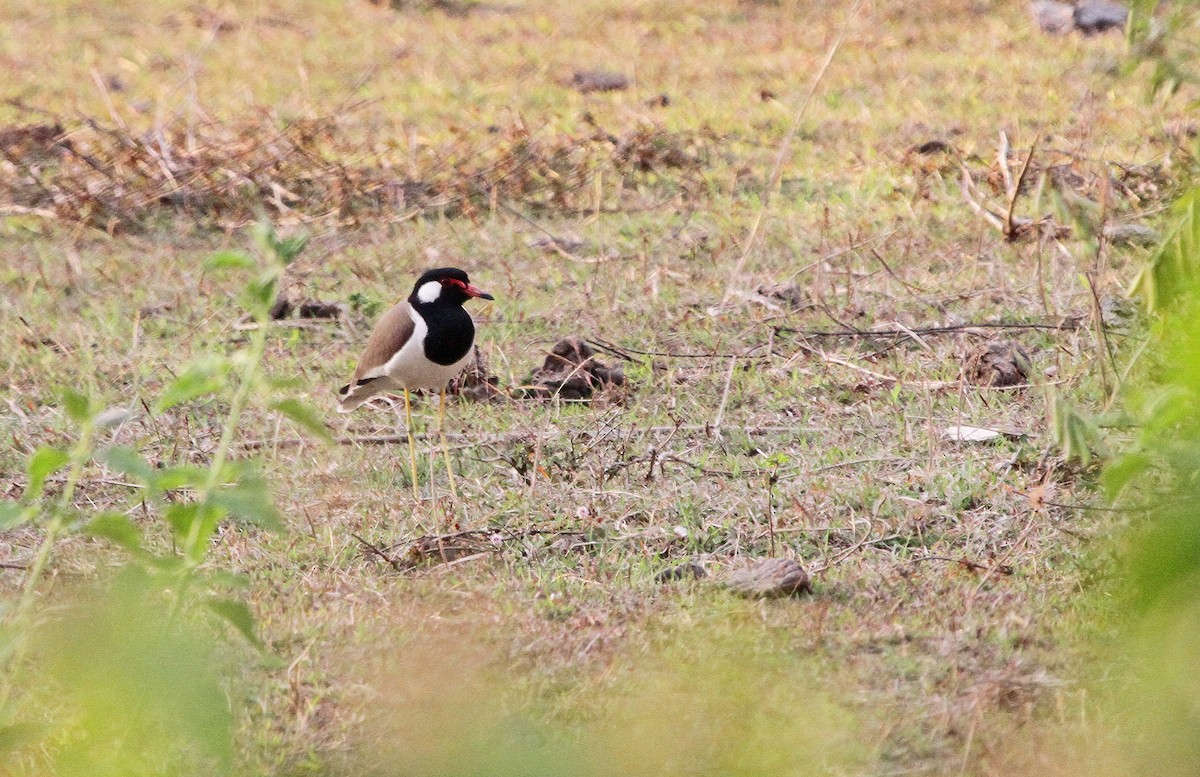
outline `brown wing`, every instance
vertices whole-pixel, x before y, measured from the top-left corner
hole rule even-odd
[[[364,351],[353,377],[352,383],[378,376],[382,368],[409,340],[414,330],[414,326],[410,305],[406,300],[392,307],[379,319],[367,341]]]

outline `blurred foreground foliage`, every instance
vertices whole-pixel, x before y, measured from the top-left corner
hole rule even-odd
[[[233,444],[246,406],[256,400],[320,439],[329,435],[316,413],[286,393],[287,386],[266,376],[262,366],[272,306],[285,268],[305,247],[305,237],[282,238],[265,222],[254,233],[260,256],[225,251],[210,258],[208,271],[236,270],[249,274],[240,299],[254,327],[245,345],[228,354],[212,354],[185,367],[152,404],[156,415],[193,402],[214,402],[226,409],[219,443],[206,464],[164,460],[161,450],[152,455],[135,447],[105,445],[105,430],[123,423],[137,406],[105,408],[98,398],[67,387],[60,392],[62,412],[75,427],[75,440],[68,448],[41,447],[27,458],[25,487],[20,499],[0,501],[0,530],[36,532],[39,547],[26,575],[20,600],[0,611],[0,773],[19,775],[200,775],[233,773],[233,711],[216,657],[224,644],[214,619],[259,646],[253,614],[245,602],[228,594],[245,584],[239,576],[206,567],[210,547],[222,525],[278,531],[283,525],[264,477],[253,461],[236,459]],[[124,559],[110,579],[60,593],[41,590],[58,542],[70,534],[102,539],[121,549]],[[135,484],[128,497],[131,508],[90,512],[74,499],[77,486],[99,466]],[[166,525],[154,528],[142,516]]]
[[[1125,605],[1126,652],[1132,681],[1119,702],[1128,726],[1130,771],[1137,774],[1200,775],[1200,582],[1200,186],[1195,185],[1200,144],[1197,139],[1191,160],[1192,188],[1176,201],[1165,240],[1151,255],[1131,287],[1152,317],[1148,337],[1135,360],[1134,379],[1126,386],[1125,407],[1138,432],[1121,454],[1108,461],[1102,481],[1111,499],[1132,511],[1132,520],[1125,540],[1128,571]],[[1127,33],[1135,65],[1151,63],[1150,94],[1167,99],[1182,97],[1196,106],[1195,90],[1200,87],[1200,50],[1195,43],[1200,24],[1200,9],[1191,2],[1159,3],[1152,0],[1134,0]]]
[[[1196,671],[1200,664],[1200,272],[1200,242],[1176,235],[1157,256],[1166,258],[1160,268],[1170,283],[1157,283],[1158,290],[1172,289],[1170,295],[1157,299],[1160,314],[1152,325],[1149,346],[1142,359],[1141,378],[1128,390],[1126,408],[1139,430],[1125,452],[1110,461],[1104,472],[1104,486],[1119,505],[1131,508],[1133,516],[1127,539],[1128,589],[1125,593],[1130,663],[1133,676],[1128,709],[1139,767],[1160,775],[1200,774],[1200,674]],[[1184,229],[1193,229],[1198,192],[1189,195]]]
[[[224,775],[233,771],[233,718],[218,658],[218,644],[208,624],[172,615],[170,592],[138,566],[128,566],[108,581],[80,591],[29,634],[29,658],[20,665],[19,689],[11,713],[19,720],[0,731],[0,755],[6,775],[62,775],[66,777],[137,777],[153,775]]]
[[[764,646],[762,632],[752,628],[740,634],[692,634],[692,638],[707,640],[708,649],[699,655],[692,644],[669,644],[614,666],[601,694],[572,704],[570,715],[555,714],[550,703],[523,701],[519,677],[494,667],[495,658],[476,646],[483,640],[436,636],[415,640],[385,660],[387,667],[373,681],[376,692],[358,754],[344,773],[377,777],[468,777],[534,775],[573,777],[689,775],[757,776],[843,774],[856,772],[869,758],[852,715],[829,699],[828,689],[820,690],[815,662]]]

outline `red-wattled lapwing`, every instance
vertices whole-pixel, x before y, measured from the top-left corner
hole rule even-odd
[[[420,276],[407,300],[396,304],[380,318],[370,335],[351,382],[339,389],[339,412],[347,414],[377,394],[403,390],[414,496],[419,499],[415,448],[409,391],[420,389],[441,392],[438,427],[452,493],[456,492],[442,426],[445,407],[445,387],[450,380],[459,374],[471,358],[475,332],[474,323],[462,305],[471,298],[494,299],[491,295],[471,285],[467,274],[458,268],[440,268],[427,271]]]

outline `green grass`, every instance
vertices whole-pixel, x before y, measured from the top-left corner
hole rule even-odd
[[[347,444],[325,447],[258,407],[246,423],[289,529],[280,535],[228,526],[216,538],[207,566],[242,574],[267,652],[243,651],[229,693],[238,722],[237,773],[494,773],[548,760],[556,773],[1007,773],[1036,767],[1041,739],[1028,731],[1071,726],[1090,709],[1086,658],[1103,647],[1107,535],[1119,519],[1070,506],[1096,503],[1092,475],[1057,459],[1047,434],[1048,394],[1101,406],[1089,271],[1101,296],[1118,294],[1144,253],[1069,238],[1008,242],[964,203],[959,162],[998,211],[1006,207],[995,159],[999,131],[1009,136],[1016,168],[1036,136],[1035,172],[1069,164],[1094,200],[1111,165],[1187,162],[1161,131],[1175,109],[1144,104],[1140,82],[1113,76],[1121,38],[1052,38],[1033,31],[1015,3],[864,4],[803,120],[782,180],[741,276],[732,275],[789,122],[847,10],[808,3],[529,3],[457,17],[434,11],[396,11],[366,3],[17,3],[0,12],[7,95],[60,117],[75,132],[80,114],[139,132],[165,125],[277,123],[333,114],[347,148],[402,166],[421,155],[492,148],[488,126],[529,126],[537,139],[581,138],[596,125],[619,136],[640,129],[710,133],[705,164],[693,177],[673,170],[593,183],[601,212],[507,209],[357,226],[265,208],[282,230],[312,233],[288,278],[305,298],[391,304],[433,260],[461,265],[497,302],[473,307],[482,352],[503,387],[521,384],[557,338],[573,333],[656,354],[623,365],[634,387],[623,402],[598,406],[454,403],[447,415],[462,502],[411,502],[405,445],[355,444],[354,439],[397,432],[393,413],[368,408],[346,418],[333,414],[333,391],[351,371],[372,319],[271,329],[265,361],[270,376],[293,381]],[[0,325],[10,338],[0,355],[7,409],[0,412],[0,482],[17,496],[25,457],[40,444],[70,440],[55,388],[72,385],[138,412],[110,437],[157,460],[206,462],[218,442],[224,405],[204,400],[153,415],[142,410],[189,360],[245,343],[234,296],[241,282],[202,269],[212,251],[246,246],[244,232],[165,213],[113,236],[60,219],[13,214],[0,220]],[[742,602],[708,583],[660,585],[654,574],[689,559],[718,572],[771,552],[770,512],[777,554],[794,555],[816,573],[816,595],[796,601]],[[453,527],[515,535],[474,559],[398,572],[365,551],[353,535],[402,555],[416,537]],[[961,358],[989,335],[1015,337],[1034,355],[1033,388],[985,390],[960,381]],[[994,321],[1081,322],[1079,329],[957,333],[904,341],[804,337],[798,331]],[[102,543],[72,535],[57,546],[41,602],[48,609],[121,557]],[[85,511],[138,501],[99,465],[89,466],[76,503]],[[1174,184],[1169,173],[1139,201],[1112,188],[1106,218],[1149,221]],[[582,96],[566,86],[574,69],[617,69],[634,77],[630,91]],[[957,423],[1020,430],[1021,440],[975,445],[944,441],[939,430]],[[24,561],[41,537],[28,528],[3,535],[0,561]],[[804,305],[738,295],[769,283],[798,283]],[[572,259],[529,245],[545,231],[585,240]],[[1017,214],[1070,222],[1054,209],[1048,183],[1041,203],[1021,197]],[[0,126],[44,120],[12,103],[0,107]],[[954,145],[951,155],[920,156],[909,149],[935,137]],[[0,590],[18,592],[22,573],[3,569]],[[675,761],[646,743],[679,743]],[[433,403],[420,402],[419,418],[432,426]]]

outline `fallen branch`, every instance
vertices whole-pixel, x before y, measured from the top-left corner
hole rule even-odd
[[[399,572],[403,570],[399,563],[386,554],[382,549],[358,536],[358,535],[350,531],[350,536],[357,540],[366,552],[381,559],[390,565],[394,570]]]
[[[956,563],[973,572],[998,572],[1004,575],[1011,575],[1014,571],[1012,565],[1001,565],[994,567],[990,567],[986,565],[971,561],[965,558],[955,558],[946,556],[934,555],[925,555],[907,560],[911,563],[915,563],[929,561],[937,561],[951,563]]]
[[[965,200],[970,207],[1003,234],[1005,228],[1004,222],[1000,216],[987,208],[982,204],[975,194],[974,183],[969,170],[965,164],[962,167],[962,189]]]
[[[1030,168],[1033,157],[1040,139],[1039,135],[1033,141],[1017,179],[1009,192],[1009,200],[1005,220],[1005,236],[1010,242],[1018,238],[1018,230],[1014,222],[1014,213],[1016,202],[1019,196],[1020,190]]]
[[[908,338],[915,334],[924,336],[961,333],[976,334],[971,330],[1032,330],[1055,331],[1078,331],[1082,324],[1072,319],[1059,324],[1043,323],[1014,323],[992,322],[967,323],[955,325],[920,327],[900,327],[881,329],[862,330],[853,328],[842,330],[817,330],[803,329],[780,326],[773,327],[775,334],[793,334],[815,337],[836,337],[859,338],[887,337]]]
[[[451,450],[466,449],[483,445],[508,443],[540,437],[545,440],[580,433],[577,429],[556,429],[539,432],[533,430],[503,434],[475,435],[461,433],[446,433],[446,440],[461,441],[461,445],[451,446]],[[408,438],[406,434],[382,434],[378,435],[344,436],[335,438],[334,442],[339,445],[385,445],[406,443]],[[277,447],[282,449],[313,443],[311,439],[299,436],[279,439],[253,439],[242,442],[237,446],[243,450],[257,450]],[[744,425],[735,427],[726,427],[748,435],[774,433],[819,432],[815,427],[798,427],[794,425],[765,426],[757,425]],[[629,431],[644,435],[686,431],[708,433],[712,427],[708,424],[653,426]],[[413,439],[417,441],[427,441],[441,439],[435,433],[417,433]]]

